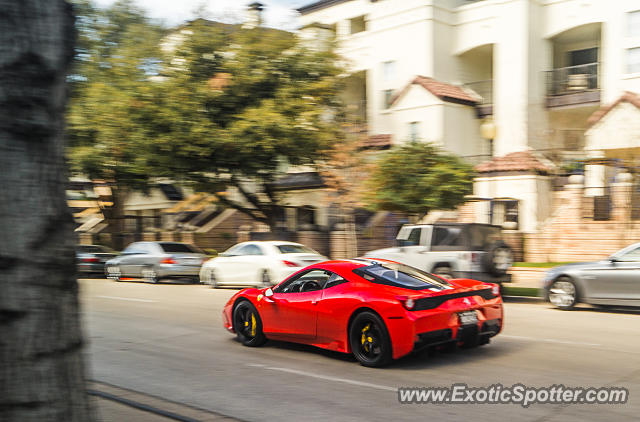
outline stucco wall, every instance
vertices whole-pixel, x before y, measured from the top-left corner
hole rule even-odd
[[[627,102],[621,102],[586,132],[586,149],[591,150],[596,150],[632,149],[640,150],[640,109],[633,105]]]
[[[550,181],[547,176],[529,175],[507,175],[509,176],[483,177],[475,178],[474,189],[474,196],[482,198],[513,198],[519,200],[519,230],[525,232],[533,232],[537,230],[538,222],[547,218],[551,213],[551,200]],[[487,202],[476,202],[477,216],[487,216]]]

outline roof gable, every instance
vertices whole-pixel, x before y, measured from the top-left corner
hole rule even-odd
[[[408,93],[412,86],[416,85],[423,88],[433,95],[443,101],[472,106],[477,104],[480,101],[476,98],[459,86],[435,80],[435,79],[418,75],[392,98],[391,105],[395,104],[399,99]]]
[[[533,171],[539,174],[546,174],[550,173],[552,169],[535,156],[531,151],[520,151],[518,152],[514,152],[501,157],[495,157],[491,160],[480,164],[475,167],[475,170],[479,173],[500,172],[523,171]]]
[[[596,111],[588,118],[587,122],[590,126],[594,125],[604,118],[606,115],[623,102],[631,104],[640,109],[640,95],[629,91],[625,91],[622,96],[618,98],[615,102],[601,107]]]

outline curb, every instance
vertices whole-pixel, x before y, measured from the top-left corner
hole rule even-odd
[[[544,299],[542,297],[528,296],[513,296],[510,295],[506,296],[502,296],[502,297],[505,302],[524,303],[544,303]]]
[[[229,421],[240,421],[240,420],[226,415],[200,408],[176,402],[159,397],[94,380],[92,380],[87,390],[87,394],[112,401],[143,411],[167,418],[182,422]]]

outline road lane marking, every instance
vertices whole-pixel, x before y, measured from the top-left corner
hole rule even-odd
[[[511,339],[532,341],[541,342],[561,344],[575,345],[590,346],[603,346],[600,344],[592,343],[560,340],[554,339],[538,338],[522,336],[501,335],[497,338],[504,338]]]
[[[101,298],[118,300],[131,301],[140,302],[151,303],[156,302],[158,301],[145,299],[127,298],[123,297],[105,296],[97,296],[95,297]]]
[[[383,385],[375,384],[354,380],[349,379],[323,375],[292,369],[280,367],[275,367],[259,364],[247,364],[247,366],[255,367],[273,371],[277,371],[324,380],[365,387],[386,391],[390,391],[397,392],[397,388]]]

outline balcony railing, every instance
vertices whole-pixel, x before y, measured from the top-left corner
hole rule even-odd
[[[479,104],[476,107],[479,117],[483,117],[488,116],[493,114],[493,80],[491,79],[489,80],[477,81],[464,84],[464,87],[475,92],[479,96],[480,100]]]
[[[599,89],[599,63],[591,63],[582,65],[559,68],[554,69],[546,72],[547,90],[547,95],[552,96],[572,94],[586,91]]]

